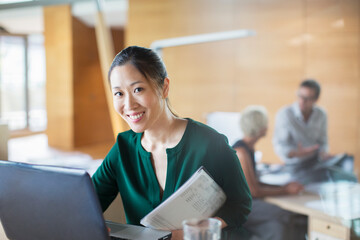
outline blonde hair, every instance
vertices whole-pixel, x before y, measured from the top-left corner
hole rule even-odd
[[[243,132],[244,136],[251,137],[257,137],[262,130],[268,127],[268,120],[267,111],[265,107],[258,105],[252,105],[247,107],[241,112],[240,126]]]

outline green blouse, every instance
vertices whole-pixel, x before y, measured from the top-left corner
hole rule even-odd
[[[151,153],[145,151],[141,144],[142,133],[136,133],[131,130],[119,134],[116,142],[92,178],[94,185],[104,212],[120,191],[122,199],[127,223],[139,225],[141,219],[177,190],[200,166],[204,166],[217,183],[221,186],[227,197],[226,202],[217,213],[216,216],[220,217],[231,227],[240,227],[246,220],[251,208],[251,195],[238,159],[233,149],[228,145],[226,137],[220,134],[208,126],[187,118],[188,123],[183,136],[177,146],[166,150],[168,163],[166,181],[163,197],[161,199],[159,184],[152,165]]]

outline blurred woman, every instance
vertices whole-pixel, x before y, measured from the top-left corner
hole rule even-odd
[[[297,194],[304,189],[301,184],[294,182],[289,183],[283,186],[277,186],[261,183],[258,179],[255,160],[255,147],[259,140],[266,135],[268,127],[268,119],[266,109],[261,106],[248,106],[241,114],[240,126],[244,135],[243,139],[236,142],[233,146],[240,161],[253,199],[253,203],[252,212],[248,215],[248,220],[244,226],[252,235],[254,239],[296,239],[290,236],[290,232],[285,230],[290,230],[289,226],[287,226],[293,214],[287,211],[283,210],[276,206],[265,202],[261,199],[267,196]]]

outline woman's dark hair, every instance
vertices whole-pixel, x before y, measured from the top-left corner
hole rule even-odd
[[[146,48],[135,46],[131,46],[124,49],[116,55],[111,65],[108,74],[108,78],[110,82],[110,76],[112,71],[114,67],[121,66],[126,65],[124,64],[130,63],[152,84],[156,86],[157,88],[162,89],[164,82],[164,80],[167,76],[167,72],[164,64],[161,59],[153,50]]]
[[[149,82],[159,94],[163,88],[164,84],[164,80],[167,76],[166,68],[161,58],[152,50],[147,48],[136,46],[131,46],[124,49],[116,55],[110,67],[108,74],[108,79],[110,82],[110,76],[113,69],[118,66],[122,66],[128,63],[132,64]],[[177,116],[171,108],[168,98],[166,100],[167,105],[172,113]]]

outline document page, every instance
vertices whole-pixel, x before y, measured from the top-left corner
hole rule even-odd
[[[164,230],[169,230],[182,229],[182,221],[186,219],[197,218],[204,218],[211,217],[222,206],[226,199],[226,195],[220,187],[206,171],[202,166],[201,168],[194,173],[191,178],[184,183],[181,187],[166,200],[141,220],[141,224],[147,227]]]

